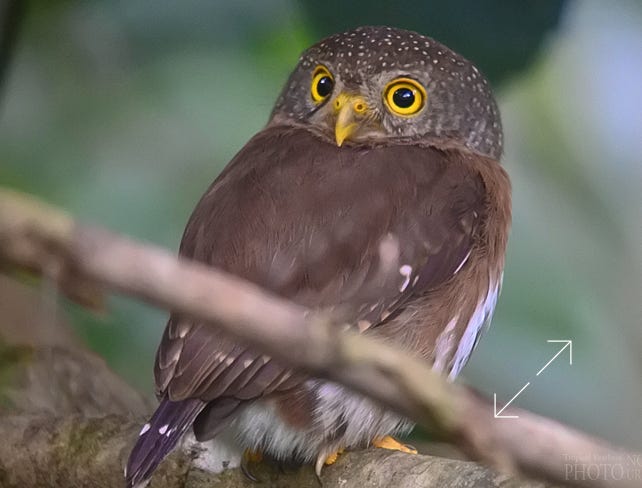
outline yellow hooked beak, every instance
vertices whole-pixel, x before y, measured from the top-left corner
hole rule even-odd
[[[336,115],[335,128],[335,138],[336,142],[339,147],[354,134],[359,127],[360,123],[360,119],[362,119],[368,108],[364,99],[359,96],[342,93],[337,96],[334,102],[334,111]]]

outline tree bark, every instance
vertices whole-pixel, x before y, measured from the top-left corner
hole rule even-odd
[[[6,488],[42,487],[108,488],[124,486],[123,467],[132,442],[136,438],[140,425],[125,417],[112,415],[99,418],[72,416],[63,418],[19,416],[2,418],[3,441],[0,445],[0,486]],[[472,462],[419,455],[408,455],[371,449],[363,451],[344,453],[336,464],[325,468],[322,475],[322,487],[360,488],[373,487],[425,488],[462,487],[491,488],[543,488],[551,485],[518,479],[499,474]],[[197,466],[197,453],[185,448],[172,453],[155,473],[149,488],[253,488],[260,486],[291,488],[317,488],[321,486],[311,466],[305,466],[284,472],[266,463],[257,464],[252,471],[261,483],[252,482],[243,475],[239,469],[229,469],[217,474],[206,472]]]

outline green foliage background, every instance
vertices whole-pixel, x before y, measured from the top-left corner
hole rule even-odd
[[[265,124],[273,101],[302,49],[326,34],[360,24],[387,24],[414,29],[437,38],[476,62],[495,84],[503,115],[507,142],[504,163],[514,182],[514,223],[503,290],[493,325],[465,371],[465,380],[491,395],[509,398],[528,380],[532,384],[515,403],[621,443],[642,449],[642,196],[642,3],[632,0],[602,3],[598,0],[518,2],[487,1],[327,2],[280,0],[223,2],[202,0],[40,1],[30,4],[4,88],[0,110],[0,184],[29,191],[66,208],[84,220],[176,249],[187,217],[201,193],[245,141]],[[126,299],[113,297],[103,318],[67,304],[81,335],[131,382],[152,393],[152,358],[164,324],[165,314]],[[535,373],[558,349],[546,339],[573,339],[573,367],[561,358],[533,381]]]

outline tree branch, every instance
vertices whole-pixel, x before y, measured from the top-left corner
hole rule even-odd
[[[0,347],[1,398],[0,409],[0,428],[3,436],[0,445],[0,485],[4,488],[21,488],[27,486],[45,486],[49,488],[84,487],[113,487],[123,485],[122,471],[131,445],[136,439],[145,415],[151,409],[138,394],[112,373],[103,361],[76,343],[67,346],[25,345]],[[497,474],[486,468],[470,462],[427,456],[412,456],[372,450],[346,454],[323,472],[323,485],[362,488],[365,479],[373,486],[421,487],[432,488],[467,486],[499,487],[544,488],[540,483],[529,483]],[[240,454],[223,434],[213,442],[200,444],[190,435],[159,468],[153,478],[151,488],[256,488],[256,484],[249,481],[238,469]],[[286,488],[319,488],[319,482],[310,466],[283,472],[272,465],[262,463],[252,467],[253,473],[266,484]],[[0,341],[15,329],[0,320]]]
[[[568,485],[602,487],[639,485],[640,456],[629,453],[551,420],[517,409],[506,409],[506,415],[519,415],[519,419],[494,419],[492,406],[469,389],[447,382],[423,362],[393,348],[349,331],[330,317],[310,311],[275,296],[251,284],[200,264],[176,258],[160,248],[135,242],[100,229],[75,223],[67,214],[22,195],[0,189],[0,261],[51,274],[52,268],[62,288],[73,295],[78,293],[78,283],[96,283],[108,289],[135,296],[159,306],[197,318],[261,349],[292,366],[343,384],[375,399],[392,409],[411,418],[459,447],[473,459],[489,464],[501,470]],[[622,481],[609,470],[609,464],[599,467],[598,475],[589,478],[569,476],[569,459],[615,459],[629,477]]]
[[[3,441],[0,445],[0,483],[6,488],[33,486],[91,488],[123,486],[123,467],[131,445],[141,426],[124,417],[112,415],[100,418],[74,417],[59,418],[19,416],[2,418]],[[345,453],[337,464],[326,468],[323,474],[323,485],[327,487],[362,488],[366,479],[368,486],[410,488],[433,488],[465,486],[477,486],[487,488],[544,488],[544,484],[508,478],[471,462],[452,460],[421,455],[412,456],[372,450]],[[174,452],[159,467],[149,488],[255,488],[260,485],[247,479],[237,468],[217,473],[210,473],[198,467],[200,453],[183,447]],[[253,474],[267,486],[283,488],[319,488],[320,484],[311,466],[284,473],[270,464],[262,463],[253,468]]]

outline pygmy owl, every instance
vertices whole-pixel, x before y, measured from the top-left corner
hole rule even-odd
[[[189,219],[180,248],[180,255],[237,275],[308,308],[329,311],[364,334],[377,337],[427,361],[451,380],[461,372],[491,316],[500,290],[510,217],[510,182],[499,162],[502,151],[502,131],[499,113],[487,80],[470,62],[437,41],[414,32],[385,27],[362,27],[324,39],[304,52],[279,97],[266,127],[245,145],[203,195]],[[409,432],[412,422],[341,386],[288,369],[272,358],[197,321],[175,313],[170,316],[156,357],[155,377],[160,406],[142,429],[125,470],[129,487],[145,481],[191,425],[198,441],[211,439],[224,428],[232,428],[241,446],[277,458],[316,463],[317,470],[339,450],[371,445],[400,447],[389,437]]]

